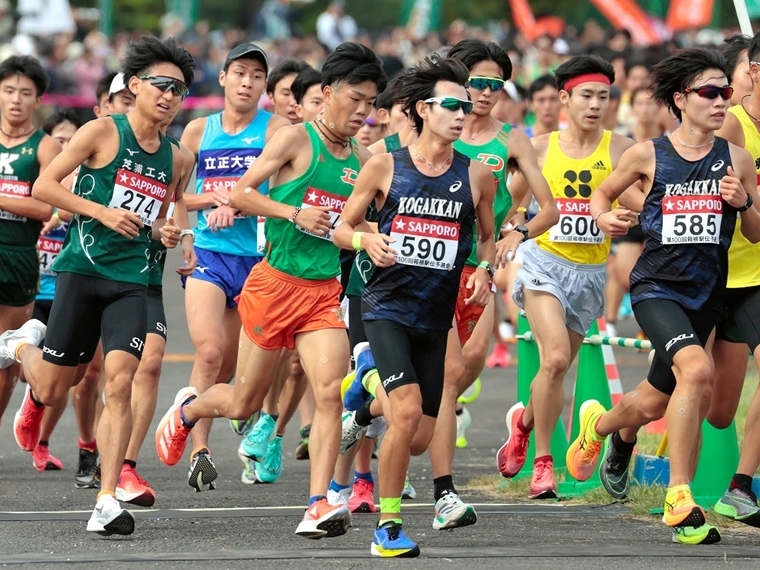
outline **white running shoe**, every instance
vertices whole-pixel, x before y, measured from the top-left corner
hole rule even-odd
[[[450,492],[443,495],[435,504],[435,517],[433,523],[433,529],[440,530],[454,528],[471,525],[477,521],[477,516],[473,506],[463,502],[456,493]]]
[[[367,430],[367,426],[360,426],[355,420],[356,412],[349,412],[347,411],[343,413],[342,420],[342,436],[339,451],[340,454],[344,454],[359,441]]]
[[[9,330],[0,335],[0,369],[4,369],[10,367],[16,360],[15,353],[20,343],[27,343],[36,347],[44,340],[46,332],[46,325],[37,319],[32,319],[24,323],[18,330]]]
[[[327,500],[330,505],[347,505],[351,492],[352,488],[350,486],[340,491],[335,491],[331,489],[328,489],[327,494]]]
[[[99,499],[89,520],[87,526],[87,531],[96,533],[105,536],[109,536],[113,534],[128,535],[133,533],[135,524],[135,519],[131,512],[122,508],[118,501],[111,495],[102,495]]]
[[[466,430],[471,426],[472,420],[471,415],[466,406],[462,406],[462,413],[456,416],[457,433],[456,434],[456,448],[466,448],[468,444],[466,437]]]

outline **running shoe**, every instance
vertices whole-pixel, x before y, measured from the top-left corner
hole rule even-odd
[[[366,374],[376,367],[375,361],[368,342],[363,342],[357,344],[354,348],[353,354],[356,367],[354,378],[343,395],[343,402],[347,411],[354,411],[358,409],[368,401],[371,396],[367,390],[363,387],[363,379]]]
[[[374,483],[363,479],[354,479],[353,486],[348,501],[348,508],[353,513],[376,513],[377,509],[374,502]]]
[[[489,368],[508,368],[511,362],[511,354],[509,346],[506,342],[496,342],[492,351],[485,361],[485,365]]]
[[[522,418],[525,410],[524,405],[520,402],[518,402],[510,408],[506,415],[506,423],[508,435],[508,439],[505,443],[499,450],[496,457],[498,470],[504,478],[512,478],[516,476],[525,464],[529,443],[530,433],[526,433],[517,427],[518,420]]]
[[[694,502],[691,491],[687,485],[682,485],[675,489],[669,489],[665,500],[663,522],[670,527],[702,527],[706,522],[704,510]]]
[[[436,530],[441,530],[462,527],[471,525],[477,523],[477,515],[472,505],[463,502],[455,492],[448,492],[435,502],[435,516],[432,527]]]
[[[276,420],[270,415],[262,412],[258,420],[254,426],[246,432],[244,439],[241,441],[238,453],[255,461],[262,462],[265,460],[269,443],[274,436],[276,427]]]
[[[614,435],[607,438],[605,453],[600,467],[599,474],[602,484],[606,491],[614,498],[620,500],[624,499],[628,496],[629,490],[629,466],[632,455],[627,453],[621,452],[614,444]]]
[[[388,522],[374,530],[374,538],[371,547],[371,554],[375,556],[384,557],[389,557],[409,558],[419,556],[420,552],[419,546],[407,537],[403,531],[402,525],[394,522]]]
[[[482,381],[478,376],[472,384],[458,397],[457,402],[463,404],[470,404],[477,400],[481,392],[482,388]]]
[[[316,540],[327,537],[333,537],[342,535],[346,533],[351,523],[351,514],[346,504],[342,504],[334,505],[329,503],[326,498],[315,502],[306,509],[302,522],[297,527],[296,534],[303,537]]]
[[[328,488],[327,496],[327,500],[330,505],[348,505],[348,501],[350,497],[351,491],[351,487],[347,487],[338,491]]]
[[[44,339],[46,334],[46,325],[37,319],[31,319],[23,324],[19,329],[6,331],[0,335],[0,369],[4,369],[10,367],[16,360],[16,350],[20,343],[30,344],[36,347],[40,345]]]
[[[402,493],[402,499],[411,500],[416,499],[416,490],[410,482],[408,472],[405,478],[404,485]]]
[[[116,498],[118,501],[125,502],[144,507],[151,507],[155,504],[156,493],[142,477],[137,473],[136,469],[128,465],[123,465],[121,471],[117,484],[116,491]]]
[[[241,480],[243,484],[251,485],[257,483],[256,466],[256,462],[244,456],[238,455],[242,462],[244,466],[243,471],[241,475]]]
[[[387,427],[387,423],[383,415],[378,417],[374,418],[368,427],[364,437],[375,440],[375,448],[377,445],[377,440],[385,431]],[[374,456],[374,450],[373,453]]]
[[[118,501],[111,495],[102,495],[98,500],[87,525],[87,531],[96,533],[106,537],[114,534],[125,535],[129,535],[133,533],[135,524],[135,519],[131,512],[122,508]]]
[[[198,396],[197,390],[193,387],[185,387],[178,392],[172,405],[163,417],[156,431],[155,440],[157,455],[164,464],[171,466],[176,465],[183,456],[191,429],[184,426],[181,416],[181,410],[182,406]]]
[[[597,468],[604,438],[597,434],[595,428],[598,420],[606,411],[598,401],[592,399],[584,402],[580,408],[580,427],[578,435],[568,448],[566,455],[566,460],[568,472],[576,481],[586,481],[593,475]]]
[[[708,524],[703,524],[702,526],[696,527],[686,526],[672,527],[672,542],[690,545],[707,544],[712,544],[720,542],[721,536],[717,528]]]
[[[351,412],[347,411],[342,414],[342,436],[339,451],[340,454],[344,454],[360,440],[367,430],[367,426],[361,426],[355,422],[356,411]]]
[[[538,461],[534,462],[534,466],[533,475],[529,487],[528,499],[547,499],[556,498],[556,487],[553,474],[553,460],[547,460],[545,461]]]
[[[456,416],[457,430],[455,443],[457,448],[466,448],[468,444],[466,437],[466,430],[471,426],[472,420],[470,413],[465,406],[462,406],[462,413],[457,415]]]
[[[40,439],[45,406],[35,404],[31,397],[31,388],[29,384],[26,384],[25,394],[20,408],[16,413],[14,419],[14,434],[16,441],[20,448],[26,451],[32,451],[38,446]]]
[[[300,429],[299,433],[301,440],[297,447],[296,446],[295,456],[297,460],[309,460],[309,446],[308,448],[311,424],[309,424]]]
[[[629,318],[633,315],[633,311],[631,301],[630,293],[626,293],[623,298],[620,305],[617,316],[619,320],[623,320]]]
[[[268,446],[265,460],[257,466],[256,470],[257,482],[268,484],[274,483],[280,478],[283,469],[282,452],[282,437],[274,437]]]
[[[204,447],[193,453],[191,457],[191,463],[188,472],[188,484],[198,492],[209,490],[216,490],[216,485],[215,481],[218,477],[218,474],[208,449]]]
[[[57,458],[51,455],[49,451],[49,446],[47,445],[38,444],[32,453],[33,463],[36,470],[41,471],[48,471],[63,470],[63,463]]]
[[[616,325],[615,323],[608,321],[605,323],[606,329],[606,336],[613,337],[617,337],[618,335]]]
[[[100,488],[100,478],[99,455],[97,449],[90,451],[79,447],[78,468],[75,477],[75,487],[78,489],[95,489]]]
[[[233,432],[238,435],[243,436],[248,429],[255,424],[258,418],[258,414],[256,413],[250,417],[244,420],[229,420],[230,426]]]
[[[714,509],[718,514],[754,527],[760,527],[760,509],[758,506],[757,498],[751,488],[743,487],[738,487],[727,491],[715,505]]]

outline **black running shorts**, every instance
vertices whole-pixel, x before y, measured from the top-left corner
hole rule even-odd
[[[716,338],[734,343],[746,343],[752,351],[756,351],[760,345],[760,286],[726,289],[724,309],[716,331]]]
[[[160,336],[165,340],[167,339],[167,326],[161,286],[149,286],[147,290],[147,334],[156,334]]]

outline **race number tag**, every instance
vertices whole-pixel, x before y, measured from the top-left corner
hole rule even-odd
[[[49,238],[44,236],[40,236],[37,243],[40,269],[40,273],[44,275],[52,275],[54,274],[51,268],[54,262],[61,250],[63,245],[63,241]]]
[[[392,247],[398,251],[396,262],[401,264],[449,271],[453,268],[456,260],[460,231],[460,224],[458,223],[408,217],[397,215],[393,221],[390,237],[396,240]]]
[[[23,198],[31,196],[31,186],[29,182],[16,180],[0,179],[0,196],[8,198]],[[0,220],[4,220],[22,222],[26,222],[27,218],[23,216],[0,209]]]
[[[299,230],[311,236],[331,241],[333,230],[338,219],[348,198],[311,187],[307,189],[304,201],[301,206],[302,210],[313,207],[328,207],[327,212],[330,218],[331,230],[325,235],[318,235],[297,226]]]
[[[723,201],[718,195],[702,195],[680,196],[668,196],[663,198],[662,203],[662,244],[697,243],[719,244],[720,239],[719,232],[722,222],[723,208]]]
[[[600,244],[604,242],[605,237],[596,225],[590,213],[590,202],[586,200],[557,198],[556,203],[560,213],[559,222],[550,229],[550,241],[557,242],[595,244]]]
[[[257,253],[264,256],[266,244],[265,229],[265,222],[266,218],[259,216],[257,219]]]
[[[155,222],[167,193],[167,186],[154,180],[120,168],[117,173],[112,197],[108,207],[127,210],[138,214],[142,223],[149,226]]]

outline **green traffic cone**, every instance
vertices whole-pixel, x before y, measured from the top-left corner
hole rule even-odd
[[[540,367],[540,361],[538,347],[535,340],[528,341],[522,339],[518,340],[517,400],[526,405],[530,398],[530,386]],[[564,427],[560,417],[552,434],[551,449],[555,473],[566,468],[565,458],[568,442]],[[515,478],[529,477],[533,475],[533,462],[535,458],[535,450],[534,435],[531,436],[525,465]],[[521,336],[530,331],[528,319],[521,313],[518,319],[518,335]]]
[[[720,430],[704,421],[702,427],[702,440],[698,464],[695,476],[691,486],[693,497],[696,503],[705,508],[711,508],[724,494],[738,466],[739,456],[736,427],[733,421],[728,428]]]

